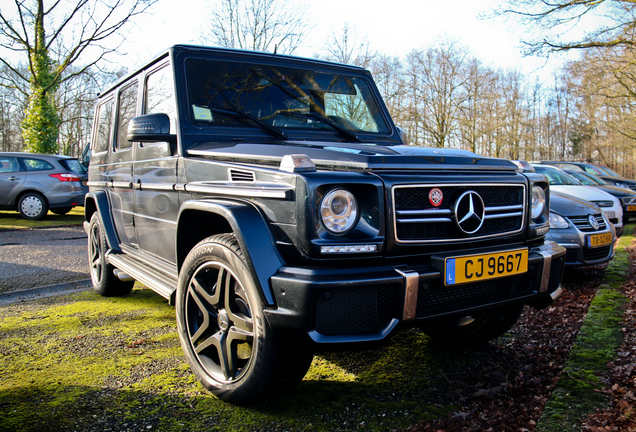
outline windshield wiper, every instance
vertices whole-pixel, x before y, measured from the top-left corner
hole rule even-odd
[[[212,107],[208,107],[213,111],[225,114],[239,116],[251,120],[260,126],[271,134],[279,138],[284,139],[288,139],[287,135],[279,129],[269,124],[257,117],[249,113],[236,110],[228,110]]]
[[[279,113],[290,116],[302,118],[311,119],[317,120],[326,124],[330,126],[338,131],[342,134],[358,142],[363,141],[355,133],[347,129],[327,118],[314,114],[306,114],[294,112],[279,112]]]

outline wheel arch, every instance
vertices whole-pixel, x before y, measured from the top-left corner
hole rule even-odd
[[[36,193],[41,196],[43,197],[46,202],[47,206],[49,206],[49,202],[48,198],[45,193],[37,189],[31,188],[27,189],[25,189],[20,191],[15,197],[15,206],[17,211],[18,209],[19,203],[22,197],[27,194],[30,193]]]
[[[85,220],[84,224],[84,228],[88,235],[88,225],[93,214],[97,212],[103,229],[105,234],[109,249],[121,252],[119,245],[119,239],[116,232],[115,227],[110,208],[108,197],[106,191],[97,191],[93,192],[89,192],[85,195],[84,210],[84,216]]]
[[[202,200],[184,202],[180,210],[177,226],[176,252],[177,268],[179,272],[188,253],[199,241],[216,234],[231,233],[235,235],[242,251],[248,267],[254,276],[254,280],[262,300],[267,305],[275,305],[275,300],[269,282],[270,277],[275,274],[284,263],[276,247],[274,238],[265,219],[258,209],[248,203],[228,201]]]

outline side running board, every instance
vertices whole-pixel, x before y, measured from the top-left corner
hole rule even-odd
[[[124,254],[109,253],[105,254],[108,262],[136,280],[147,286],[160,295],[168,300],[170,305],[174,305],[175,294],[177,285],[177,279],[143,265],[133,258]]]

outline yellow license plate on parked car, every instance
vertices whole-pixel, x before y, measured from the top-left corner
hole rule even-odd
[[[597,234],[588,236],[588,241],[587,245],[591,248],[603,246],[612,243],[612,233],[604,233],[602,234]]]
[[[636,205],[629,205],[626,207],[626,211],[636,211]]]
[[[467,283],[498,278],[527,272],[528,268],[528,249],[524,248],[502,252],[451,257],[445,259],[445,286]]]

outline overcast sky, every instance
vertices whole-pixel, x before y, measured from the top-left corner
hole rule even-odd
[[[499,4],[500,0],[325,0],[309,2],[302,0],[288,0],[293,4],[308,5],[307,20],[315,26],[310,32],[304,47],[293,54],[309,57],[322,49],[324,39],[329,37],[335,29],[338,34],[345,23],[357,30],[358,41],[368,40],[371,49],[383,54],[403,57],[413,49],[424,49],[434,43],[436,38],[445,37],[458,40],[469,49],[470,53],[487,65],[505,68],[515,67],[527,74],[535,72],[545,77],[561,62],[556,58],[543,68],[545,60],[534,58],[523,58],[520,48],[521,29],[513,27],[501,19],[482,20],[477,17]],[[131,67],[146,60],[164,48],[177,43],[199,43],[199,36],[204,25],[207,7],[222,0],[161,0],[156,6],[153,13],[137,20],[138,29],[131,32],[128,44],[123,49],[130,54],[123,60],[122,66]]]

